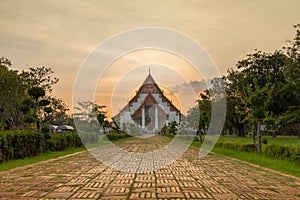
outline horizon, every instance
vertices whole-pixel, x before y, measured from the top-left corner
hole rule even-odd
[[[72,111],[72,92],[77,72],[87,57],[97,45],[114,35],[124,31],[142,27],[158,27],[171,29],[182,33],[198,42],[207,52],[218,67],[221,74],[226,75],[228,68],[235,68],[235,64],[256,49],[268,52],[272,52],[287,45],[287,41],[292,39],[294,35],[293,25],[299,23],[300,15],[298,9],[300,2],[291,0],[287,1],[258,1],[237,3],[235,0],[229,1],[166,1],[162,2],[156,1],[134,1],[124,1],[116,3],[108,1],[63,1],[59,2],[47,1],[40,2],[30,1],[1,1],[0,20],[3,28],[0,32],[0,55],[12,60],[13,68],[20,71],[33,67],[42,66],[51,67],[54,72],[54,76],[61,80],[54,87],[54,96],[62,98]],[[150,60],[156,59],[158,64],[175,68],[182,74],[189,73],[187,80],[181,82],[175,81],[164,84],[162,80],[166,80],[165,71],[155,75],[155,70],[153,70],[155,80],[163,85],[175,94],[174,90],[187,83],[203,81],[202,77],[194,76],[193,71],[185,69],[188,65],[184,60],[167,52],[161,52],[148,50],[132,52],[121,57],[112,64],[112,69],[106,72],[107,82],[112,81],[112,85],[120,87],[114,79],[114,74],[119,72],[120,66],[129,65],[139,66],[141,59]],[[129,84],[139,87],[139,81],[145,78],[140,73]],[[128,99],[135,88],[132,85],[132,91],[122,95],[120,99]],[[111,101],[106,99],[103,104],[109,106]],[[183,97],[178,97],[179,101]]]

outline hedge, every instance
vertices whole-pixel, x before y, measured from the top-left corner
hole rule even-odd
[[[108,132],[110,133],[106,133],[104,137],[103,135],[103,140],[107,140],[114,141],[120,139],[126,138],[128,137],[132,137],[131,135],[124,133],[118,133],[120,134],[113,132]]]
[[[10,131],[0,132],[0,163],[8,161],[14,159],[18,159],[37,155],[43,151],[44,137],[41,133],[32,131],[26,131],[18,130],[16,131]]]
[[[86,132],[83,133],[82,131],[81,133],[79,133],[80,138],[83,144],[93,144],[98,142],[99,137],[96,133]]]
[[[94,133],[80,133],[80,136],[76,133],[44,134],[39,132],[26,130],[14,130],[10,131],[6,131],[0,132],[0,163],[6,162],[10,160],[19,159],[32,156],[36,156],[42,152],[51,151],[61,151],[68,147],[80,147],[84,144],[89,143],[94,143],[98,142],[98,136]]]
[[[246,143],[230,142],[218,141],[215,146],[233,150],[237,151],[248,152],[253,152],[257,151],[257,150],[256,146],[252,143]]]
[[[82,143],[77,133],[64,133],[60,134],[52,134],[50,139],[46,140],[46,146],[47,144],[46,150],[57,151],[61,151],[68,147],[81,147],[82,145]]]
[[[280,159],[284,159],[293,161],[299,164],[300,164],[300,147],[292,147],[275,144],[270,144],[269,146],[268,144],[265,150],[265,156],[268,157]]]

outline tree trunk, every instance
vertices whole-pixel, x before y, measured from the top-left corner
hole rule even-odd
[[[38,107],[38,98],[36,98],[35,101],[34,113],[36,121],[36,126],[38,132],[40,129],[40,123],[38,117],[37,111]]]
[[[201,127],[200,122],[197,129],[197,131],[196,135],[199,135],[199,141],[202,142],[203,142],[203,138],[201,130]]]
[[[238,127],[238,137],[245,137],[244,128],[244,124],[240,123]]]
[[[37,119],[36,121],[37,131],[41,130],[40,129],[40,123]]]
[[[257,133],[258,138],[258,142],[257,147],[258,153],[262,153],[262,145],[261,141],[260,126],[260,122],[258,122]]]
[[[198,132],[200,133],[199,138],[200,142],[203,142],[203,138],[201,130]]]

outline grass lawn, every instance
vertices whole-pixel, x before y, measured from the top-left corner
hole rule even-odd
[[[81,147],[77,148],[73,147],[69,147],[62,151],[53,151],[42,153],[36,156],[22,159],[14,160],[3,163],[0,164],[0,171],[3,171],[18,167],[19,167],[30,164],[35,163],[46,160],[55,158],[66,155],[71,154],[82,151],[85,151],[86,149],[85,147]],[[97,143],[88,145],[87,148],[93,148],[101,146],[105,143],[104,142],[102,139],[103,136],[100,136],[99,140]],[[112,141],[112,143],[117,143],[122,142],[127,140],[132,139],[131,136],[130,138],[126,138],[120,139],[116,141]]]
[[[294,162],[288,161],[289,160],[284,160],[269,158],[264,156],[264,154],[259,154],[255,152],[240,152],[226,149],[217,147],[216,147],[211,151],[213,152],[222,155],[234,158],[248,162],[275,170],[285,173],[300,177],[300,165]]]
[[[40,155],[32,157],[30,157],[22,159],[14,160],[3,163],[0,164],[0,171],[3,171],[11,169],[17,167],[23,166],[25,165],[34,163],[50,159],[55,158],[66,155],[71,154],[82,151],[86,150],[85,147],[81,147],[77,148],[73,147],[69,147],[62,151],[53,151],[42,153]]]
[[[269,136],[262,136],[262,140],[264,138],[266,138],[268,143],[266,144],[275,144],[291,146],[300,146],[300,138],[296,136],[278,136],[274,138],[275,137]],[[225,135],[227,136],[221,136],[219,137],[219,141],[228,141],[237,142],[248,143],[252,143],[252,138],[250,137],[240,137],[229,135]],[[267,146],[265,145],[263,144],[263,146]],[[257,136],[256,139],[257,141]]]
[[[248,162],[275,170],[285,173],[300,177],[300,165],[294,162],[288,161],[288,160],[269,158],[264,155],[264,153],[260,154],[256,152],[244,152],[236,151],[228,149],[221,147],[214,147],[212,152],[225,156],[234,158]],[[267,145],[263,144],[263,151],[268,144],[277,144],[289,146],[300,146],[300,138],[297,137],[281,136],[274,138],[270,136],[264,136],[268,141]],[[247,137],[225,136],[221,136],[218,141],[229,141],[243,143],[251,143],[253,138]],[[193,142],[192,146],[201,147],[201,142]]]

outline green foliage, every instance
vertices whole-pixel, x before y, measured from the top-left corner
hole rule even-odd
[[[22,128],[23,122],[23,115],[21,109],[21,103],[25,98],[25,87],[22,80],[18,75],[17,71],[10,70],[11,62],[5,58],[1,58],[0,61],[0,118],[0,131],[4,129],[6,130]]]
[[[132,136],[125,133],[120,133],[112,132],[108,132],[110,133],[106,133],[104,137],[103,135],[103,140],[107,140],[114,141],[125,138],[132,137]]]
[[[97,131],[104,126],[106,117],[106,112],[102,110],[107,107],[105,106],[99,105],[93,102],[89,101],[80,101],[82,102],[77,102],[78,106],[74,108],[75,112],[73,115],[74,119],[76,122],[77,127],[80,131],[89,132]]]
[[[5,162],[9,160],[23,158],[37,155],[43,151],[43,146],[44,138],[42,134],[38,132],[28,131],[3,131],[5,132],[0,132],[0,163]]]
[[[300,123],[298,118],[300,91],[300,37],[300,25],[296,25],[296,34],[294,40],[290,41],[290,45],[282,50],[276,50],[272,53],[268,53],[256,50],[245,58],[236,64],[237,71],[232,69],[228,70],[228,75],[224,77],[226,88],[228,108],[225,127],[227,131],[234,132],[237,130],[239,136],[244,136],[245,129],[255,131],[259,121],[267,124],[269,130],[276,132],[280,129],[290,126],[294,126],[294,134],[300,134],[299,127],[295,125]],[[292,112],[288,111],[292,108]]]
[[[42,88],[38,87],[33,87],[28,90],[28,94],[36,100],[36,101],[41,97],[45,96],[45,92]]]
[[[82,132],[84,133],[79,133],[80,137],[81,140],[83,144],[93,144],[97,143],[99,138],[97,134],[93,132]]]
[[[50,129],[49,126],[44,126],[41,128],[41,132],[44,134],[46,134],[50,133]]]
[[[290,160],[296,162],[300,164],[300,147],[292,147],[275,144],[271,144],[267,146],[265,150],[265,155],[268,157],[273,158]]]
[[[106,133],[104,137],[103,135],[103,140],[108,140],[112,141],[120,139],[119,138],[119,134],[114,132],[108,132],[110,133]]]
[[[20,72],[16,70],[11,69],[12,62],[5,58],[0,58],[0,94],[6,94],[4,95],[0,95],[0,130],[22,129],[27,128],[32,129],[32,123],[36,121],[37,130],[39,130],[40,124],[44,124],[46,122],[59,122],[55,124],[63,124],[67,119],[66,111],[67,107],[62,101],[52,97],[50,97],[52,90],[52,85],[57,83],[58,79],[50,77],[54,72],[49,68],[44,67],[29,68],[29,70]]]
[[[76,133],[72,133],[50,134],[47,129],[42,133],[34,131],[22,130],[16,130],[12,131],[6,131],[0,132],[0,163],[10,161],[8,160],[20,159],[24,158],[38,155],[42,152],[51,151],[61,151],[69,147],[80,147],[84,144],[93,144],[98,142],[98,137],[96,133],[81,133],[81,137]],[[124,135],[121,135],[120,138],[125,137]]]
[[[176,121],[173,121],[169,123],[168,126],[166,125],[163,126],[159,133],[162,134],[166,135],[171,134],[176,135],[178,131],[178,123],[177,125]]]
[[[76,147],[69,147],[62,151],[57,151],[45,152],[38,155],[37,156],[29,157],[23,159],[19,159],[10,161],[3,163],[0,164],[0,171],[4,171],[18,167],[24,166],[30,164],[39,162],[55,158],[59,158],[58,157],[67,155],[82,151],[86,150],[85,149],[84,147],[74,148]]]
[[[168,134],[168,128],[166,124],[165,124],[160,131],[160,134],[164,134],[164,135]]]
[[[61,134],[52,134],[50,139],[46,141],[47,145],[47,150],[56,151],[61,151],[68,147],[81,147],[82,145],[81,141],[77,133],[63,133]]]
[[[177,121],[171,121],[173,122],[169,123],[168,128],[168,133],[171,134],[175,134],[173,135],[177,134],[178,128],[177,130],[178,126],[176,122]]]
[[[59,79],[56,77],[52,78],[52,74],[54,73],[51,68],[46,67],[44,66],[40,66],[42,67],[38,67],[32,68],[34,67],[28,68],[30,69],[26,71],[22,71],[22,72],[20,75],[24,81],[24,82],[27,86],[27,88],[32,88],[36,87],[41,88],[46,94],[44,95],[50,94],[52,91],[52,85],[56,84],[57,83]]]
[[[222,141],[218,141],[215,146],[233,150],[237,151],[248,152],[253,152],[257,151],[256,146],[254,144],[250,143],[246,143],[230,142]]]
[[[267,144],[268,142],[267,138],[263,138],[262,141],[263,144]]]

